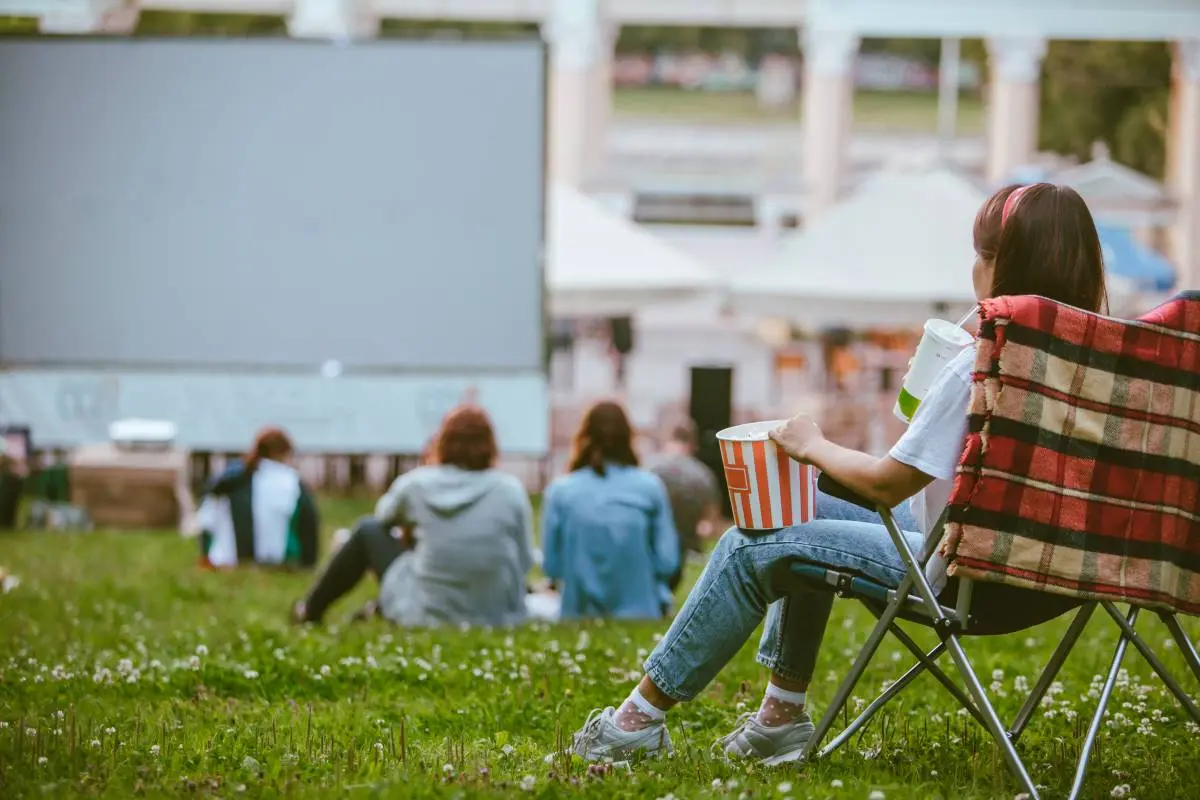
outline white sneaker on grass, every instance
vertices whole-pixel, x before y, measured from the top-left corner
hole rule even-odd
[[[624,731],[614,722],[615,708],[609,707],[591,713],[582,728],[574,734],[570,752],[590,761],[625,760],[638,756],[645,757],[671,753],[673,749],[669,733],[663,722],[655,722],[640,731]]]
[[[758,760],[767,767],[796,761],[801,758],[815,728],[807,712],[802,712],[793,722],[779,726],[766,726],[759,723],[755,713],[748,713],[739,718],[737,728],[717,742],[729,757]]]

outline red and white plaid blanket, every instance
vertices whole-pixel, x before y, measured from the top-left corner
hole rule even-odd
[[[1200,291],[1183,294],[1136,321],[1120,321],[1034,297],[1003,297],[984,302],[970,410],[970,433],[950,503],[949,525],[939,547],[952,575],[1021,586],[1082,598],[1122,600],[1194,614],[1200,613]]]

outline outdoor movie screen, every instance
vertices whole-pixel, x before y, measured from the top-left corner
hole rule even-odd
[[[541,41],[378,41],[343,45],[283,40],[194,40],[0,39],[0,360],[9,365],[316,368],[328,360],[375,371],[539,371],[543,364],[543,223],[545,55]]]

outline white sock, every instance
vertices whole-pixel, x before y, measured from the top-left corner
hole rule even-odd
[[[614,717],[614,722],[620,730],[628,732],[644,730],[652,724],[665,721],[666,711],[655,706],[641,693],[639,688],[635,687],[629,696],[618,709]]]
[[[806,692],[796,692],[783,689],[771,683],[768,683],[761,705],[756,715],[757,721],[761,724],[768,727],[776,727],[791,724],[804,711],[806,702]]]
[[[803,707],[806,703],[806,692],[797,692],[786,690],[772,683],[768,682],[765,693],[765,697],[773,698],[787,704],[799,706]]]

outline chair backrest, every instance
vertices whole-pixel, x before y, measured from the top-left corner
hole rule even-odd
[[[949,505],[949,521],[939,548],[954,575],[1092,599],[1122,600],[1194,614],[1200,613],[1200,291],[1181,294],[1138,320],[1124,321],[1090,313],[1037,297],[1005,297],[984,301],[971,398],[969,436]]]

